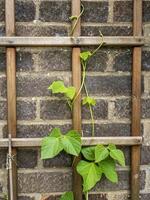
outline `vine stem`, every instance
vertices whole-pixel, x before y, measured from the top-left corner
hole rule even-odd
[[[88,200],[88,192],[86,192],[85,195],[86,200]]]
[[[83,4],[81,4],[82,10],[80,14],[79,13],[79,17],[78,15],[75,23],[69,35],[72,36],[77,25],[80,18],[84,12],[84,8]]]
[[[96,136],[95,135],[95,125],[94,114],[92,108],[93,107],[89,104],[88,104],[90,112],[91,117],[92,129],[92,137]],[[86,96],[89,97],[88,91],[85,83],[84,82],[85,93],[86,91]]]

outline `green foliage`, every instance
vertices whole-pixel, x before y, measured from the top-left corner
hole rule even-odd
[[[95,148],[95,162],[99,162],[105,159],[109,156],[109,152],[107,148],[102,145],[97,145]]]
[[[77,20],[78,16],[72,16],[68,18],[71,20]]]
[[[77,171],[83,178],[83,191],[86,192],[93,188],[97,182],[101,179],[102,173],[101,169],[97,164],[93,162],[89,162],[85,161],[81,160],[77,166]]]
[[[97,105],[96,104],[96,100],[95,99],[88,96],[84,98],[82,102],[83,105],[87,104],[93,106]]]
[[[74,98],[76,90],[75,87],[67,87],[65,86],[63,81],[55,81],[49,86],[48,90],[49,89],[50,91],[51,89],[53,94],[57,94],[60,93],[65,95],[68,99],[72,100]]]
[[[41,158],[43,159],[47,159],[52,158],[56,156],[63,150],[67,152],[69,154],[76,156],[78,156],[81,150],[81,137],[79,133],[77,131],[73,130],[70,131],[65,135],[62,134],[59,128],[54,128],[50,134],[50,135],[44,138],[43,138],[41,146]]]
[[[85,159],[89,160],[90,161],[94,161],[95,159],[95,147],[85,147],[87,148],[82,148],[81,152]]]
[[[83,51],[85,52],[81,52],[80,55],[81,61],[82,59],[85,63],[92,55],[93,54],[89,51]]]
[[[73,192],[68,192],[64,193],[61,197],[60,200],[74,200]]]
[[[115,161],[113,160],[114,159],[108,158],[104,160],[99,163],[100,169],[101,167],[102,172],[106,177],[108,180],[114,183],[117,183],[118,181],[118,177],[115,167]]]
[[[125,166],[125,160],[123,152],[121,150],[117,149],[115,145],[113,144],[111,144],[106,147],[102,145],[98,145],[94,147],[87,147],[82,149],[81,152],[85,159],[89,161],[81,160],[77,166],[77,170],[80,175],[82,176],[83,180],[83,188],[84,192],[86,192],[94,187],[97,182],[100,181],[102,175],[103,175],[110,181],[114,183],[117,183],[118,181],[118,176],[116,170],[116,162],[117,160],[119,164],[123,166]]]

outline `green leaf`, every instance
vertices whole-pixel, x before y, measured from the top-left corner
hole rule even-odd
[[[99,163],[100,168],[101,166],[102,171],[108,180],[114,183],[118,183],[118,177],[115,167],[115,163],[113,159],[109,158],[108,158],[104,160]]]
[[[62,144],[65,151],[70,154],[76,156],[78,156],[81,150],[81,138],[80,134],[76,131],[74,130],[69,131],[66,135],[65,135],[61,138]]]
[[[110,151],[110,155],[113,159],[117,160],[120,165],[125,166],[125,158],[124,154],[121,150],[117,149],[114,149]]]
[[[75,87],[68,87],[65,93],[68,98],[72,100],[74,98],[76,91]]]
[[[82,176],[83,180],[83,190],[84,192],[88,191],[94,187],[97,182],[101,179],[102,173],[100,168],[93,162],[89,162],[81,160],[77,166],[77,172]]]
[[[88,96],[89,97],[85,97],[82,102],[83,105],[88,104],[94,106],[96,105],[96,100],[95,99]]]
[[[61,197],[60,200],[74,200],[73,192],[68,192],[64,193]]]
[[[110,150],[116,149],[116,145],[114,144],[109,144],[108,147],[109,151]]]
[[[95,147],[85,147],[87,148],[83,148],[81,151],[81,152],[86,159],[90,161],[94,161],[95,159]]]
[[[60,138],[62,137],[62,135],[60,131],[60,129],[56,128],[52,130],[51,134],[47,137],[43,138],[41,146],[41,159],[47,159],[52,158],[59,154],[63,149],[63,146],[62,146]]]
[[[65,93],[66,92],[66,88],[63,82],[64,81],[54,81],[49,87],[48,89],[53,91],[51,92],[55,94],[58,93]]]
[[[77,16],[73,16],[69,17],[70,20],[74,20],[78,18]]]
[[[90,51],[87,51],[80,53],[80,57],[83,61],[87,61],[90,57],[92,55]]]
[[[95,161],[98,162],[99,162],[105,159],[109,156],[109,152],[107,148],[102,145],[97,145],[95,148]]]

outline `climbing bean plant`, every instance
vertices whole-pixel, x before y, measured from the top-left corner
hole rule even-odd
[[[105,146],[103,145],[98,145],[90,147],[82,147],[81,135],[78,131],[74,130],[70,130],[66,133],[62,133],[59,128],[54,128],[47,136],[43,138],[41,148],[41,159],[48,159],[53,158],[63,151],[70,155],[75,156],[82,154],[82,158],[77,165],[76,169],[78,173],[82,176],[83,182],[83,192],[85,195],[86,200],[88,200],[88,193],[101,179],[104,176],[113,183],[118,183],[118,176],[116,168],[116,164],[123,166],[125,166],[125,160],[124,153],[113,144],[109,144]],[[80,57],[82,68],[82,76],[81,87],[77,92],[75,87],[71,86],[66,86],[62,80],[56,80],[47,88],[54,94],[62,94],[64,97],[71,111],[76,100],[81,93],[84,88],[85,91],[85,96],[82,100],[82,105],[86,105],[89,109],[90,115],[91,116],[92,134],[93,138],[95,134],[95,127],[93,107],[96,105],[96,100],[90,96],[86,84],[86,74],[89,60],[96,54],[103,44],[103,36],[100,31],[100,38],[101,40],[99,46],[93,51],[84,51],[80,53]],[[85,6],[81,5],[82,8],[79,16],[71,16],[69,20],[75,20],[74,25],[70,33],[71,36],[75,29],[80,18],[84,11],[84,7]],[[66,192],[61,196],[60,200],[74,200],[73,192]]]

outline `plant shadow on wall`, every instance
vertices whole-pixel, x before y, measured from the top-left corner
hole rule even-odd
[[[106,146],[102,145],[98,145],[89,147],[82,147],[81,134],[75,130],[71,130],[64,134],[63,134],[59,128],[54,128],[48,136],[43,138],[42,142],[41,151],[41,159],[48,159],[56,157],[60,152],[65,151],[66,153],[76,157],[81,153],[82,154],[82,158],[77,165],[76,169],[78,173],[82,176],[83,182],[83,192],[85,195],[85,199],[88,200],[88,193],[101,179],[104,176],[113,183],[118,183],[118,175],[116,169],[116,164],[123,166],[125,166],[125,160],[124,153],[113,144],[109,144]],[[64,82],[59,80],[54,81],[49,87],[48,89],[52,91],[53,94],[62,94],[66,100],[71,111],[76,100],[81,93],[84,88],[86,96],[82,99],[82,105],[86,105],[89,109],[90,114],[91,118],[92,131],[92,135],[94,138],[95,127],[93,107],[96,105],[96,100],[90,96],[87,88],[85,83],[86,77],[87,64],[91,57],[95,55],[98,50],[102,47],[103,43],[103,36],[100,32],[100,39],[101,41],[99,46],[93,51],[85,51],[80,53],[80,57],[82,68],[82,80],[80,89],[76,92],[76,88],[72,86],[65,86]],[[70,19],[75,20],[74,25],[70,33],[71,36],[75,29],[80,18],[84,11],[84,7],[82,4],[82,9],[79,16],[71,16]],[[60,200],[74,200],[73,192],[67,192],[61,196]],[[73,161],[74,163],[75,157]]]

